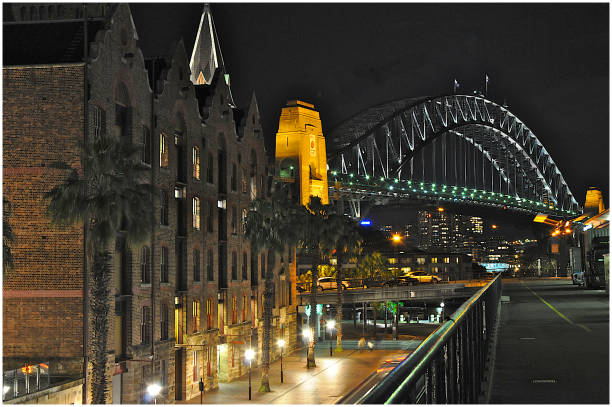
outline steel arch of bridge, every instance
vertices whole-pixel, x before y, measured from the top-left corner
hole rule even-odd
[[[329,171],[342,174],[353,173],[367,177],[401,180],[407,179],[407,167],[412,165],[416,154],[430,144],[434,143],[434,158],[431,162],[435,169],[435,144],[440,138],[444,144],[449,137],[454,137],[480,151],[482,167],[482,183],[485,183],[485,158],[490,164],[491,178],[494,170],[498,174],[500,194],[502,191],[502,179],[508,196],[530,200],[540,203],[548,208],[549,204],[567,213],[578,212],[580,208],[561,173],[543,145],[526,125],[506,108],[479,95],[449,95],[431,98],[417,98],[405,99],[369,108],[342,123],[327,135]],[[443,171],[446,177],[446,160]],[[477,177],[474,167],[474,184]]]

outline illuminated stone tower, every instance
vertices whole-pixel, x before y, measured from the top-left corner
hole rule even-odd
[[[319,113],[314,109],[314,105],[297,100],[287,102],[281,113],[278,131],[276,135],[276,162],[280,177],[285,182],[294,182],[297,188],[297,194],[300,199],[300,204],[304,205],[308,203],[311,195],[320,197],[323,204],[329,204],[328,194],[326,148]]]

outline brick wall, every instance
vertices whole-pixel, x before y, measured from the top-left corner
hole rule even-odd
[[[11,67],[3,69],[3,196],[11,202],[12,213],[9,219],[17,240],[12,246],[15,269],[4,273],[3,290],[3,355],[6,363],[17,363],[21,357],[37,363],[36,358],[55,359],[60,362],[50,369],[66,372],[80,369],[71,362],[82,356],[82,279],[83,239],[81,227],[53,227],[45,214],[46,204],[42,196],[55,185],[63,181],[69,171],[48,168],[54,162],[64,162],[79,168],[79,144],[82,140],[83,118],[83,65],[62,66]],[[58,318],[47,318],[51,314]]]

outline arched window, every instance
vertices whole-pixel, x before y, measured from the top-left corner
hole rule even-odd
[[[149,284],[151,281],[151,271],[150,254],[150,250],[147,246],[143,246],[141,249],[140,261],[141,273],[141,283],[145,284]]]
[[[213,165],[214,165],[212,153],[208,152],[208,156],[207,159],[208,163],[207,168],[207,181],[210,185],[214,183],[214,175],[213,171],[214,169]]]
[[[160,282],[163,283],[168,283],[168,268],[169,270],[168,261],[169,260],[168,253],[168,248],[164,246],[161,247],[160,268]]]
[[[200,150],[198,146],[194,146],[192,150],[192,166],[193,166],[192,170],[193,178],[197,180],[200,180]]]
[[[236,191],[237,187],[237,168],[235,163],[232,163],[232,170],[230,184],[231,182],[231,189],[232,191]]]
[[[168,209],[169,201],[168,192],[164,190],[163,189],[160,193],[160,224],[163,225],[168,225]]]
[[[212,249],[209,249],[208,252],[207,273],[207,279],[210,283],[210,281],[214,281],[214,262],[213,253]]]

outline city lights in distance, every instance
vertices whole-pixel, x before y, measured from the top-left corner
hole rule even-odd
[[[360,221],[360,225],[363,226],[371,226],[371,220],[367,219],[363,219]]]

